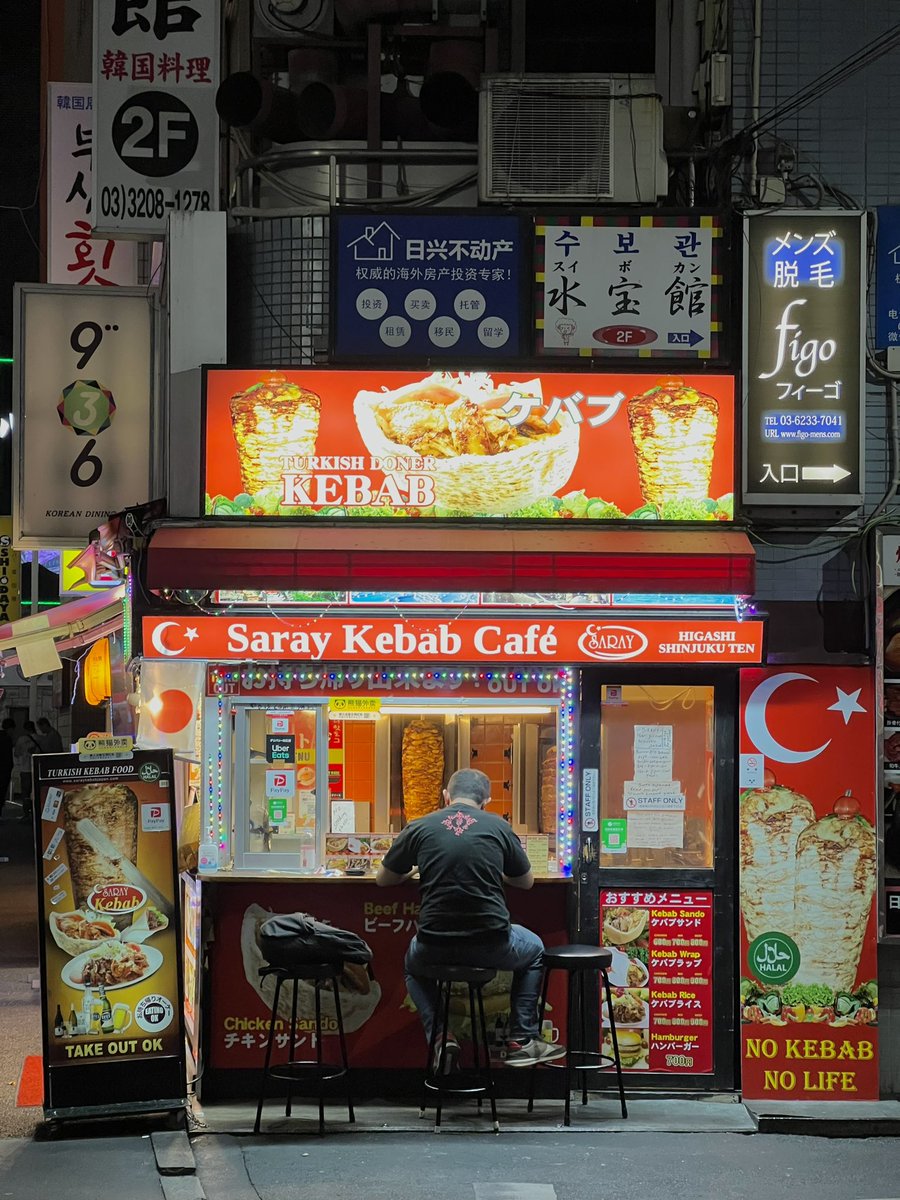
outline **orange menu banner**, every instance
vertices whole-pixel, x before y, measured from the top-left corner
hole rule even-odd
[[[180,658],[233,660],[471,662],[513,659],[532,662],[621,662],[713,664],[752,664],[762,662],[764,625],[760,622],[657,620],[609,621],[588,620],[366,619],[355,618],[273,618],[248,616],[232,619],[225,617],[144,617],[143,622],[143,653],[146,658]]]

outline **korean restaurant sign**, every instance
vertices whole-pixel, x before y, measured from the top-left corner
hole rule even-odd
[[[93,218],[92,187],[93,100],[91,85],[82,83],[48,83],[47,258],[47,282],[86,285],[133,285],[137,283],[137,253],[135,244],[107,238],[92,238]]]
[[[877,859],[875,756],[875,701],[871,672],[864,667],[750,669],[741,672],[740,760],[760,759],[754,779],[743,778],[739,800],[742,1092],[746,1098],[780,1100],[878,1100]]]
[[[169,212],[207,211],[218,208],[218,118],[214,103],[219,80],[219,0],[94,0],[94,228],[101,233],[161,238]]]
[[[337,213],[332,217],[335,254],[335,312],[333,324],[334,359],[417,359],[462,358],[468,361],[518,358],[523,352],[524,222],[515,215],[440,212],[419,214]]]
[[[57,548],[84,544],[88,534],[111,513],[149,499],[154,395],[154,310],[146,289],[19,284],[15,294],[16,343],[15,384],[17,453],[14,457],[14,538],[17,547]]]
[[[590,216],[537,218],[535,231],[536,347],[540,355],[704,359],[719,356],[726,293],[721,262],[724,227],[720,216],[707,215],[692,219],[640,213],[634,217]]]
[[[744,240],[744,427],[743,500],[749,505],[857,505],[862,503],[864,434],[865,214],[840,210],[791,210],[747,215]]]
[[[662,889],[658,891],[601,891],[600,896],[600,920],[603,942],[613,953],[609,976],[613,989],[613,1009],[623,1069],[671,1073],[711,1073],[714,1067],[713,940],[713,893]],[[610,1020],[605,1000],[601,1003],[601,1027],[605,1050],[611,1046]]]
[[[620,621],[548,620],[425,620],[333,618],[272,618],[247,616],[233,621],[226,617],[144,617],[143,622],[143,653],[146,658],[185,658],[219,660],[386,662],[474,662],[513,659],[532,662],[748,664],[762,661],[764,625],[760,622],[653,620]]]
[[[733,514],[734,380],[726,375],[663,376],[632,373],[437,372],[374,370],[244,370],[208,368],[205,373],[205,494],[202,512],[219,517],[482,517],[571,519],[732,520]]]

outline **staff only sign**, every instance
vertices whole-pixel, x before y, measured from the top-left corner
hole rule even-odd
[[[336,618],[270,618],[250,616],[232,620],[216,617],[180,618],[144,617],[143,622],[143,653],[146,658],[193,658],[221,660],[301,661],[474,662],[513,658],[523,661],[571,663],[614,662],[755,664],[762,660],[763,626],[761,622],[656,620],[621,622],[566,620],[423,620]]]
[[[766,669],[741,671],[740,886],[742,1091],[745,1098],[780,1100],[873,1100],[879,1098],[875,790],[875,705],[870,672],[862,667],[797,670]]]

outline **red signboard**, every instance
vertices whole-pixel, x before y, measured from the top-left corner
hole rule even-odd
[[[734,470],[734,381],[731,376],[707,374],[669,378],[633,373],[521,373],[361,371],[209,369],[206,376],[205,513],[225,517],[476,517],[592,519],[732,520]]]
[[[351,963],[341,981],[341,1002],[351,1064],[355,1068],[422,1068],[427,1053],[420,1021],[407,994],[403,966],[407,946],[416,929],[420,893],[415,886],[381,889],[371,882],[326,882],[322,883],[224,884],[217,889],[215,939],[211,951],[211,977],[207,1003],[211,1004],[209,1064],[214,1069],[262,1067],[268,1038],[272,996],[270,983],[259,980],[258,969],[264,962],[257,942],[258,926],[272,912],[304,911],[361,935],[374,951],[370,974]],[[565,919],[566,886],[562,884],[538,884],[532,891],[508,896],[513,920],[535,930],[548,946],[567,942]],[[485,988],[485,1009],[495,1053],[501,1057],[508,1028],[510,972],[498,972],[496,980]],[[298,996],[298,1058],[314,1056],[314,998],[311,987],[301,984]],[[566,1040],[564,982],[553,977],[544,1034],[556,1040]],[[291,989],[285,989],[275,1031],[274,1062],[286,1059],[290,1025]],[[451,1024],[458,1037],[468,1040],[467,999],[451,1001]],[[336,1034],[335,1010],[329,992],[322,990],[322,1008],[327,1037]]]
[[[192,658],[197,659],[326,662],[470,662],[508,660],[551,663],[630,662],[702,665],[759,663],[762,659],[763,629],[761,622],[674,620],[445,619],[270,617],[243,615],[239,617],[144,617],[143,622],[143,653],[146,658]]]
[[[603,891],[600,895],[601,942],[614,953],[610,979],[620,1056],[624,1070],[697,1074],[713,1072],[713,893],[663,889],[656,891]],[[605,1049],[609,1051],[611,1040],[606,1003],[601,996],[601,1016]]]
[[[745,1098],[785,1100],[873,1100],[879,1098],[875,798],[875,713],[872,674],[868,668],[808,668],[741,671],[740,839],[742,1092]]]

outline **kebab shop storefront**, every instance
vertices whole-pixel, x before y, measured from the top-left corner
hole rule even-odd
[[[416,889],[377,889],[372,875],[404,824],[439,807],[442,784],[459,766],[478,766],[492,781],[491,809],[511,822],[534,867],[536,887],[508,894],[513,919],[535,929],[548,945],[601,939],[614,948],[614,1000],[625,1065],[641,1087],[731,1090],[739,1085],[736,1033],[738,949],[733,938],[736,892],[734,793],[740,670],[762,662],[764,625],[719,595],[436,593],[289,597],[220,591],[189,613],[182,604],[142,615],[142,702],[157,707],[190,676],[201,690],[200,841],[196,889],[206,944],[198,980],[197,1017],[205,1099],[252,1094],[268,1038],[269,982],[260,978],[259,926],[269,912],[302,910],[363,935],[374,951],[371,975],[351,965],[341,982],[341,1001],[360,1093],[406,1092],[419,1084],[425,1045],[403,979],[402,960],[419,910]],[[501,973],[486,995],[494,1056],[502,1061],[509,1018],[509,978]],[[552,990],[544,1037],[566,1040],[564,991]],[[311,1037],[314,996],[300,994],[300,1034]],[[598,1006],[593,1018],[596,1035],[608,1037],[607,1014]],[[291,1012],[284,1011],[275,1035],[284,1046]],[[457,1033],[468,1034],[465,1004],[460,1002]]]

